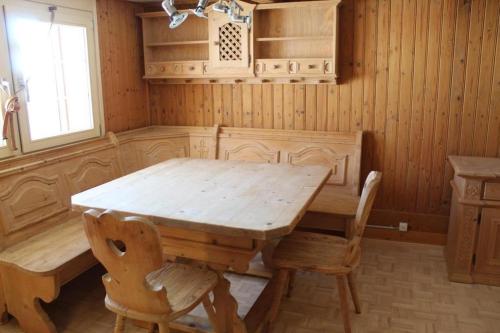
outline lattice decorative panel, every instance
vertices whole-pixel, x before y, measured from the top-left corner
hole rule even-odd
[[[241,26],[233,23],[228,23],[219,27],[219,39],[220,43],[219,50],[219,55],[220,61],[233,61],[242,60],[242,41]]]

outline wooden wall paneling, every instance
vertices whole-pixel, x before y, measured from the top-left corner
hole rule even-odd
[[[204,85],[203,88],[203,102],[204,110],[202,110],[203,120],[204,118],[203,123],[205,125],[209,125],[209,126],[215,123],[214,111],[213,104],[214,104],[213,89],[212,85]]]
[[[262,97],[263,119],[263,128],[270,129],[272,129],[274,124],[273,103],[273,86],[269,84],[266,84],[262,86]]]
[[[339,90],[337,86],[333,85],[328,85],[328,89],[327,102],[329,113],[328,111],[327,124],[327,131],[338,131],[339,127]]]
[[[295,93],[294,94],[293,104],[294,106],[294,124],[293,129],[301,130],[305,130],[305,85],[301,84],[295,85],[293,87]]]
[[[223,86],[223,116],[224,122],[220,124],[222,125],[229,126],[234,126],[233,113],[233,109],[232,86],[227,84]]]
[[[216,124],[222,125],[224,122],[223,102],[222,97],[222,85],[220,84],[216,84],[212,86],[213,106],[213,115],[214,119],[213,123]]]
[[[290,130],[291,129],[295,129],[294,118],[294,85],[285,84],[283,87],[283,105],[284,125],[284,129]]]
[[[439,76],[439,64],[441,36],[441,31],[440,26],[442,18],[442,3],[439,1],[431,1],[429,15],[429,35],[427,53],[426,78],[424,96],[422,132],[422,144],[420,154],[420,169],[418,182],[417,203],[417,210],[427,211],[429,192],[430,179],[432,171],[432,143],[433,145],[432,135],[434,126]]]
[[[252,89],[252,85],[247,84],[243,84],[245,85],[242,85],[241,93],[242,107],[242,127],[247,127],[251,128],[253,125],[252,119],[256,116],[253,112],[252,107],[253,96]],[[259,112],[261,111],[260,109]]]
[[[380,143],[385,141],[385,126],[388,92],[387,88],[388,80],[388,59],[389,41],[390,5],[388,0],[380,0],[378,4],[377,39],[377,65],[376,86],[377,96],[375,104],[374,125],[374,132],[375,140]],[[385,171],[383,163],[384,159],[384,144],[379,144],[375,146],[373,158],[373,169]],[[385,186],[384,188],[385,180],[384,179],[381,186],[380,186],[376,201],[376,205],[384,209]]]
[[[353,44],[354,34],[353,30],[354,0],[346,0],[348,1],[343,1],[339,11],[340,13],[339,29],[340,37],[339,58],[340,68],[339,72],[341,84],[337,86],[339,93],[339,131],[348,131],[350,127],[350,116],[352,97],[353,65]]]
[[[295,130],[302,129],[336,131],[361,129],[365,131],[362,168],[363,177],[372,169],[384,171],[383,185],[375,207],[380,213],[375,222],[379,223],[386,215],[391,224],[397,221],[392,216],[408,216],[420,214],[418,218],[411,219],[410,229],[423,234],[445,232],[443,226],[449,211],[451,192],[449,182],[452,177],[451,169],[446,161],[448,155],[467,152],[475,155],[500,156],[500,10],[497,0],[433,0],[411,1],[368,0],[357,1],[345,0],[340,15],[340,33],[344,36],[340,42],[339,70],[343,75],[341,84],[264,84],[253,86],[242,84],[212,85],[212,101],[204,100],[202,112],[221,113],[221,117],[214,117],[213,123],[238,127],[246,126]],[[175,96],[186,96],[186,106],[177,105],[175,125],[193,124],[179,116],[189,107],[190,85],[152,85],[152,99],[171,89],[177,89]],[[442,217],[432,230],[419,228],[425,214]],[[159,124],[172,122],[153,114],[153,119],[160,120]],[[151,101],[152,112],[160,112],[161,108]],[[210,117],[205,117],[203,125],[210,126]]]
[[[283,129],[284,127],[284,112],[283,114],[284,106],[284,102],[283,93],[284,89],[282,84],[275,84],[277,85],[273,85],[273,120],[274,128],[277,129]]]
[[[362,48],[364,52],[363,57],[363,94],[362,117],[362,127],[366,132],[364,136],[363,149],[363,153],[361,171],[363,175],[368,174],[372,169],[373,151],[375,147],[375,142],[373,134],[374,124],[374,109],[376,92],[375,90],[376,72],[377,14],[378,1],[367,1],[365,7],[365,25],[363,39],[364,37]]]
[[[138,47],[141,43],[141,32],[138,21],[135,16],[136,12],[142,10],[142,6],[130,2],[111,0],[97,0],[97,6],[101,64],[104,113],[106,130],[117,132],[142,127],[149,125],[149,116],[147,112],[146,83],[142,80],[143,72],[142,48]]]
[[[496,53],[495,63],[493,71],[494,72],[492,86],[493,84],[490,106],[489,104],[488,132],[485,155],[489,157],[500,156],[500,114],[494,110],[500,110],[500,62],[497,57],[500,57],[500,27],[497,27],[496,48]]]
[[[457,2],[454,0],[446,0],[443,4],[443,10],[441,36],[441,43],[439,73],[439,81],[435,122],[433,143],[432,168],[430,187],[429,206],[429,210],[433,212],[439,212],[443,207],[441,202],[442,192],[442,182],[446,160],[446,140],[448,129],[449,112],[453,57],[455,34]]]
[[[316,116],[318,112],[317,107],[317,90],[315,85],[309,84],[305,86],[305,130],[316,130]]]
[[[478,94],[481,57],[481,42],[484,25],[484,20],[486,0],[477,0],[471,2],[471,7],[469,36],[465,85],[465,91],[462,118],[462,123],[459,155],[468,155],[472,154],[473,146],[473,139],[474,123],[476,111],[476,105]]]
[[[205,106],[204,103],[204,92],[203,85],[194,85],[194,92],[195,114],[195,120],[194,125],[197,126],[203,126],[204,124],[204,118],[205,120],[204,113],[208,113],[209,107]]]
[[[258,128],[262,128],[263,126],[263,114],[262,91],[262,85],[253,85],[251,86],[252,90],[252,111],[251,113],[253,114],[252,125],[251,127]]]
[[[405,2],[403,3],[402,16],[401,47],[399,101],[397,119],[397,133],[395,169],[394,180],[397,180],[398,187],[394,184],[394,206],[399,210],[405,210],[406,178],[408,167],[409,139],[408,132],[410,128],[410,123],[412,99],[412,91],[414,62],[416,23],[416,2]]]
[[[350,114],[350,130],[362,130],[363,95],[364,59],[365,50],[364,46],[365,40],[365,27],[366,5],[366,0],[358,1],[354,7],[354,12],[353,16],[355,21],[354,25],[353,50],[352,62],[353,66],[352,91],[352,106]]]
[[[458,1],[457,8],[457,19],[454,46],[453,68],[451,92],[447,146],[447,155],[456,155],[459,153],[464,95],[465,83],[465,75],[467,63],[467,55],[468,35],[470,19],[470,2],[464,2]],[[450,165],[446,162],[445,171],[445,176],[443,180],[443,186],[442,203],[446,200],[450,201],[452,191],[448,181],[453,178],[453,170]]]
[[[327,85],[319,85],[316,89],[316,98],[317,96],[316,103],[316,130],[323,131],[327,130],[327,119],[328,114],[327,95]]]
[[[495,60],[494,62],[496,44],[498,43],[497,39],[497,35],[499,20],[500,1],[490,1],[486,3],[485,20],[482,39],[481,54],[481,64],[480,68],[478,94],[476,107],[477,111],[474,126],[473,148],[472,155],[484,155],[485,153],[487,142],[488,116],[491,111],[489,108],[491,101],[491,94],[493,90],[494,83],[492,82],[494,70]]]
[[[393,207],[394,201],[395,178],[398,118],[398,113],[400,97],[401,46],[403,1],[390,2],[389,29],[389,44],[388,65],[387,104],[385,124],[385,146],[383,160],[384,158],[384,182],[381,186],[384,192],[383,202],[389,207]]]
[[[415,60],[413,70],[414,74],[412,92],[412,105],[409,134],[409,146],[408,167],[406,179],[406,184],[404,200],[405,202],[405,210],[415,211],[417,202],[418,182],[420,167],[420,152],[422,144],[422,133],[423,111],[426,75],[427,48],[429,36],[429,29],[428,25],[429,19],[429,0],[423,0],[416,9],[415,44]]]
[[[233,85],[232,88],[232,111],[234,116],[233,117],[233,126],[236,127],[242,127],[243,123],[242,122],[242,85]]]

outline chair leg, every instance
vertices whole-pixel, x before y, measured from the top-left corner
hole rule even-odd
[[[203,298],[202,303],[208,316],[210,322],[213,328],[215,333],[222,333],[222,331],[219,326],[214,308],[211,302],[208,294]]]
[[[277,316],[279,312],[279,309],[281,302],[286,286],[289,274],[289,271],[281,268],[278,272],[276,277],[274,281],[274,287],[273,298],[270,310],[269,311],[269,318],[267,324],[267,328],[266,333],[272,333]]]
[[[114,330],[114,333],[123,333],[125,330],[125,317],[120,315],[117,315],[116,318]]]
[[[297,273],[296,270],[292,270],[291,272],[290,270],[288,285],[287,293],[287,297],[291,297],[291,294],[294,288],[296,273]]]
[[[361,308],[359,300],[356,286],[355,281],[355,279],[352,272],[350,272],[347,276],[348,284],[352,298],[356,313],[359,314],[361,313]]]
[[[338,275],[340,276],[336,276],[338,289],[339,299],[340,297],[340,309],[343,321],[345,333],[351,333],[351,328],[349,314],[349,307],[347,297],[347,295],[346,276],[342,275]]]
[[[170,332],[169,323],[158,323],[159,331],[159,333],[168,333]]]

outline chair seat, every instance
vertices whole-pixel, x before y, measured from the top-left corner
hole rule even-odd
[[[217,283],[218,279],[216,272],[205,269],[189,265],[173,263],[168,263],[158,270],[147,275],[147,281],[153,289],[165,287],[167,291],[168,299],[172,312],[167,314],[162,314],[158,315],[141,313],[125,308],[108,297],[106,297],[106,305],[110,310],[127,317],[154,322],[162,322],[166,320],[172,320],[189,312],[200,303],[203,297],[211,291]]]
[[[335,192],[331,192],[321,191],[317,196],[308,208],[308,211],[332,214],[350,218],[353,218],[356,214],[360,199],[360,197],[349,194]]]
[[[275,249],[272,260],[274,267],[295,270],[320,272],[330,274],[346,274],[354,268],[344,265],[344,261],[347,253],[348,245],[348,240],[344,238],[335,236],[315,233],[294,231],[294,232],[283,238]]]

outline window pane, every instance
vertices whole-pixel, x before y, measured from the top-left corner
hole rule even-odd
[[[93,128],[92,108],[86,28],[78,26],[51,23],[25,18],[19,18],[14,21],[13,41],[17,48],[18,68],[24,80],[24,89],[26,89],[29,129],[32,141],[91,129]]]

